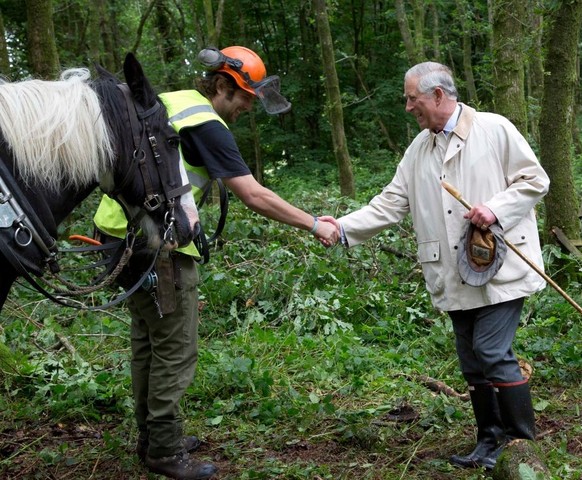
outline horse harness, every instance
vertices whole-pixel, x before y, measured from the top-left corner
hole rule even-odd
[[[128,219],[128,231],[134,231],[142,218],[147,212],[152,212],[158,209],[165,201],[167,205],[167,209],[164,220],[164,242],[173,242],[172,231],[174,220],[173,212],[175,205],[175,198],[192,191],[189,183],[174,189],[168,189],[169,182],[162,180],[169,180],[163,178],[163,171],[160,167],[163,161],[159,152],[157,139],[151,132],[147,119],[162,107],[158,100],[153,106],[146,110],[142,110],[140,105],[134,102],[129,87],[125,84],[117,84],[118,88],[122,91],[127,108],[133,138],[134,150],[132,155],[133,161],[119,186],[107,195],[117,200],[122,207]],[[146,196],[142,207],[138,213],[132,217],[129,213],[126,201],[120,193],[134,175],[135,168],[139,168],[146,191]],[[151,176],[146,163],[147,154],[153,156],[163,193],[158,193],[154,190]],[[146,136],[149,143],[149,149],[142,148]],[[144,126],[140,129],[140,123]],[[130,108],[131,104],[135,108]]]
[[[58,290],[58,293],[66,296],[81,295],[98,290],[112,283],[131,257],[139,222],[147,212],[153,212],[166,202],[167,208],[164,220],[164,242],[173,242],[173,232],[175,198],[189,192],[192,186],[186,184],[174,189],[168,189],[161,167],[163,160],[159,152],[157,139],[151,132],[147,118],[162,108],[158,100],[154,106],[146,110],[133,100],[131,92],[126,84],[118,84],[119,89],[123,92],[131,127],[134,148],[131,165],[120,184],[109,195],[120,203],[128,219],[127,235],[125,239],[105,245],[67,249],[68,252],[107,251],[115,250],[109,259],[84,267],[89,270],[99,264],[110,264],[105,272],[100,275],[87,287],[79,288],[59,277],[61,281],[67,285],[68,290]],[[56,240],[51,236],[28,201],[10,170],[3,161],[0,161],[0,250],[12,266],[18,275],[23,277],[39,292],[56,303],[66,306],[89,310],[96,310],[110,307],[124,300],[138,289],[154,266],[152,262],[137,283],[110,302],[96,307],[88,307],[66,302],[50,293],[35,280],[31,273],[41,278],[47,266],[55,277],[61,270],[57,259],[59,252]],[[130,218],[127,203],[120,193],[134,175],[136,167],[140,170],[146,192],[145,201],[137,214]],[[146,162],[148,154],[153,157],[163,192],[156,193]],[[146,135],[149,145],[149,149],[142,147]],[[111,265],[113,257],[118,260],[116,265]]]

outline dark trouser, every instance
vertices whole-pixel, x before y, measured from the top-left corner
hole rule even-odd
[[[449,312],[456,338],[456,347],[462,373],[466,380],[471,385],[495,383],[510,383],[523,381],[518,362],[512,350],[512,345],[520,320],[524,299],[523,298],[470,310]]]
[[[193,379],[197,361],[198,349],[197,341],[198,333],[198,272],[193,258],[182,254],[177,254],[172,256],[180,275],[180,288],[176,290],[176,310],[172,313],[160,317],[152,295],[141,290],[133,294],[127,302],[132,316],[131,335],[132,359],[131,364],[132,383],[137,424],[141,434],[147,432],[149,439],[148,455],[152,457],[161,457],[173,455],[182,450],[182,422],[180,412],[180,400]]]
[[[511,347],[519,323],[524,299],[516,300],[471,310],[449,312],[456,337],[456,346],[462,372],[470,387],[472,405],[477,423],[477,446],[473,452],[465,456],[454,455],[451,459],[452,463],[462,466],[483,466],[487,468],[493,468],[505,442],[514,438],[534,439],[535,419],[527,380],[523,379],[519,365]]]

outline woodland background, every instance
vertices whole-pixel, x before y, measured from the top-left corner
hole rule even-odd
[[[270,74],[278,74],[294,110],[276,119],[257,109],[232,126],[242,153],[259,180],[306,211],[339,215],[362,206],[390,180],[402,152],[418,131],[415,120],[404,112],[402,76],[412,64],[429,59],[448,64],[454,70],[463,102],[508,116],[526,136],[552,179],[551,191],[537,209],[547,271],[575,300],[580,301],[580,257],[562,248],[554,234],[556,226],[572,241],[580,238],[579,198],[582,145],[579,130],[581,1],[533,0],[405,0],[385,1],[363,0],[193,0],[0,0],[0,74],[11,82],[34,76],[53,80],[66,67],[100,64],[119,75],[125,52],[134,51],[157,90],[191,88],[200,69],[195,60],[199,50],[207,46],[247,45],[262,56]],[[218,463],[222,479],[488,479],[487,472],[455,470],[445,461],[452,454],[470,450],[474,440],[472,416],[456,361],[450,322],[431,306],[416,259],[413,233],[407,221],[354,250],[325,249],[304,233],[255,216],[233,199],[226,229],[214,248],[210,264],[201,267],[202,323],[198,374],[184,401],[186,429],[205,440],[199,457]],[[130,396],[128,314],[123,306],[96,313],[57,307],[20,284],[11,293],[0,324],[0,477],[10,479],[62,478],[151,479],[133,454],[135,437]],[[515,346],[518,354],[531,369],[539,442],[554,479],[582,479],[582,340],[579,314],[549,287],[529,300]],[[71,232],[91,235],[90,219],[100,196],[96,192],[61,228],[63,246]],[[112,292],[101,292],[86,300],[93,305],[104,304]],[[202,212],[209,225],[217,218],[216,206]]]

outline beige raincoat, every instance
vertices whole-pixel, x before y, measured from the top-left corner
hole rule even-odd
[[[542,269],[543,265],[534,207],[548,191],[549,179],[527,142],[515,127],[504,117],[490,113],[477,112],[467,105],[461,104],[462,110],[456,127],[447,137],[442,133],[436,134],[425,129],[414,140],[405,153],[390,184],[366,206],[339,219],[350,247],[358,245],[411,213],[418,246],[418,257],[422,267],[426,285],[435,307],[444,311],[476,308],[527,296],[544,288],[546,282],[510,249],[507,253],[504,264],[490,282],[481,287],[471,287],[462,282],[457,270],[457,251],[460,239],[468,221],[462,217],[468,211],[440,185],[444,180],[458,189],[471,205],[485,204],[496,216],[506,238]]]

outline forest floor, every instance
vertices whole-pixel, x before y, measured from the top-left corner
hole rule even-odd
[[[247,210],[234,202],[230,207],[229,239],[214,254],[214,260],[201,269],[201,316],[198,363],[195,378],[182,400],[185,433],[198,435],[203,442],[195,458],[218,465],[218,480],[489,480],[488,471],[455,468],[447,462],[450,455],[470,453],[475,443],[474,419],[455,351],[454,334],[448,317],[432,308],[417,260],[388,253],[380,248],[384,243],[405,252],[414,251],[410,225],[346,253],[339,249],[325,250],[299,231],[249,220]],[[130,317],[125,306],[105,311],[87,312],[61,308],[21,286],[12,290],[0,321],[0,480],[159,480],[163,478],[149,473],[135,454],[136,429],[133,414],[130,367]],[[577,313],[549,288],[527,300],[514,344],[516,355],[527,362],[536,420],[538,443],[553,480],[582,480],[582,324]],[[579,297],[581,264],[574,259],[561,269],[577,273],[567,288]],[[436,379],[453,391],[434,391],[425,379]],[[109,295],[92,299],[99,306]]]
[[[215,480],[298,478],[321,480],[325,478],[382,480],[422,478],[435,480],[448,479],[488,479],[486,472],[445,467],[447,457],[462,450],[471,448],[472,428],[468,427],[453,442],[450,435],[436,432],[423,434],[412,428],[402,435],[390,439],[378,449],[378,438],[374,431],[348,444],[334,440],[309,440],[265,448],[263,441],[236,446],[246,454],[233,461],[223,438],[206,438],[194,456],[204,461],[213,462],[220,470]],[[149,473],[140,463],[133,451],[135,436],[113,418],[104,423],[91,421],[84,423],[54,423],[50,419],[21,422],[4,419],[0,424],[0,478],[7,480],[58,479],[148,480],[161,477]],[[543,414],[537,416],[537,439],[544,451],[548,448],[564,449],[568,455],[582,458],[582,434],[576,427],[581,420],[566,413],[550,417]],[[409,458],[402,458],[403,446],[407,444],[409,454],[411,444],[418,445]],[[402,422],[415,422],[417,415],[408,411],[403,414]],[[314,466],[325,467],[326,474],[310,473]],[[407,463],[404,473],[394,466]],[[582,478],[582,472],[573,474],[572,478]],[[397,422],[392,414],[388,421]]]

